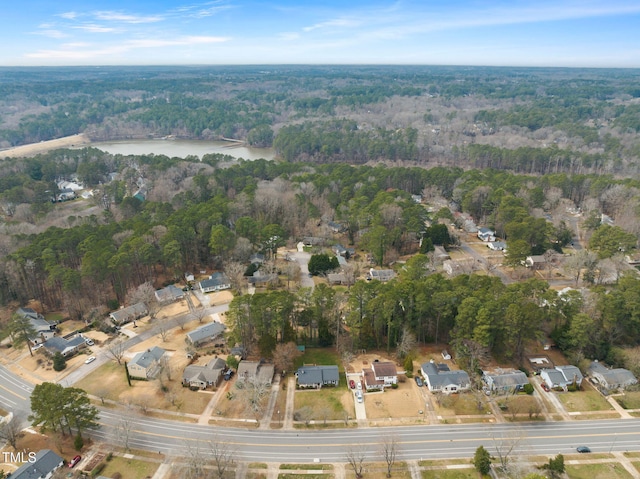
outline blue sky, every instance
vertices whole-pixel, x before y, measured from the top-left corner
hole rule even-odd
[[[0,19],[0,65],[137,65],[206,64],[410,64],[599,67],[640,67],[640,0],[406,0],[394,1],[218,0],[201,2],[120,0],[5,0]]]

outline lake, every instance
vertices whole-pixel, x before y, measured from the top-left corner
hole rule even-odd
[[[220,153],[232,156],[237,159],[254,160],[262,158],[269,160],[274,160],[275,154],[272,148],[257,148],[242,146],[236,146],[232,143],[223,141],[171,140],[173,139],[153,139],[151,140],[129,140],[105,142],[93,142],[90,146],[112,154],[133,155],[143,155],[152,154],[183,158],[192,155],[202,158],[205,154]]]

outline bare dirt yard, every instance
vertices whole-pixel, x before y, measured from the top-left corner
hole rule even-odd
[[[55,149],[72,147],[77,146],[89,145],[92,142],[83,134],[78,134],[57,139],[26,145],[16,147],[1,151],[0,157],[29,157]]]

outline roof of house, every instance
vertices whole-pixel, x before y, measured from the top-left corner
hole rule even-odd
[[[390,269],[380,270],[376,270],[371,268],[369,272],[370,278],[377,279],[381,281],[387,281],[393,279],[396,275],[395,271]]]
[[[36,453],[34,462],[28,462],[24,464],[11,474],[11,479],[39,479],[42,477],[46,477],[58,467],[60,466],[64,459],[49,449],[42,449]]]
[[[30,323],[37,333],[39,333],[43,331],[51,331],[52,329],[53,324],[47,321],[43,318],[38,318],[26,317],[28,318]]]
[[[220,358],[215,358],[210,360],[205,366],[197,365],[188,365],[183,372],[183,380],[191,382],[193,381],[210,382],[216,381],[220,376],[222,372],[226,367],[225,361]]]
[[[155,292],[155,296],[158,301],[162,303],[174,301],[183,298],[186,293],[181,289],[172,284],[165,287],[156,291]]]
[[[228,277],[222,272],[217,272],[211,275],[210,275],[209,279],[204,280],[200,282],[200,287],[204,289],[211,287],[216,287],[220,286],[229,285],[230,281]]]
[[[266,282],[277,279],[278,275],[276,273],[266,274],[260,271],[255,271],[252,276],[251,276],[247,278],[248,282],[253,284],[257,283]]]
[[[214,322],[208,323],[201,326],[188,333],[187,332],[187,336],[192,343],[196,343],[205,339],[213,338],[220,335],[225,331],[226,327],[223,323],[218,322]]]
[[[579,368],[573,365],[564,365],[562,366],[556,366],[555,369],[560,371],[564,377],[568,381],[573,381],[574,379],[579,382],[584,378]]]
[[[566,382],[566,380],[562,372],[556,369],[544,369],[540,371],[540,375],[546,375],[553,384],[562,384]]]
[[[142,368],[147,368],[155,362],[159,360],[164,354],[165,350],[155,345],[153,348],[136,354],[132,360],[127,364],[132,365],[136,365]]]
[[[462,370],[457,370],[451,371],[446,364],[438,364],[430,362],[422,364],[422,371],[427,377],[431,387],[442,386],[453,384],[460,386],[468,386],[470,383],[470,379],[468,373]]]
[[[251,255],[249,259],[250,263],[255,264],[260,264],[264,263],[265,259],[265,255],[260,253],[255,253]]]
[[[322,384],[329,382],[339,381],[339,373],[337,365],[320,365],[316,366],[312,365],[303,366],[298,369],[296,373],[299,384],[303,385]]]
[[[245,379],[256,378],[258,381],[266,383],[271,383],[274,373],[274,365],[266,363],[262,361],[248,361],[244,360],[239,363],[237,370],[238,379]]]
[[[546,258],[542,255],[531,255],[526,258],[526,261],[532,263],[546,263]]]
[[[119,322],[127,320],[132,317],[136,318],[144,315],[148,311],[146,305],[142,302],[140,302],[125,308],[120,309],[116,311],[110,313],[110,315],[115,321]]]
[[[16,311],[17,314],[23,317],[26,317],[34,319],[44,319],[44,317],[31,308],[19,307]]]
[[[602,363],[594,361],[589,365],[589,370],[595,373],[601,374],[608,384],[629,384],[637,382],[637,379],[633,373],[627,369],[621,368],[609,369]]]
[[[526,374],[519,370],[496,370],[494,371],[483,371],[483,375],[491,378],[494,385],[499,388],[510,387],[514,387],[528,382]]]
[[[61,352],[61,353],[70,348],[76,347],[85,343],[85,338],[79,335],[70,339],[66,339],[62,337],[55,336],[49,339],[45,343],[45,347],[47,350]]]
[[[495,233],[492,229],[484,227],[480,227],[478,230],[478,234],[485,235],[492,235]]]
[[[392,362],[386,362],[374,361],[371,365],[372,369],[377,377],[382,377],[397,376],[397,370],[396,365]]]

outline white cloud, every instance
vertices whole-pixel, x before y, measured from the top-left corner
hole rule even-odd
[[[154,23],[162,21],[164,17],[160,15],[132,15],[114,11],[100,11],[93,13],[95,17],[100,20],[121,22],[133,24]]]
[[[83,24],[81,25],[73,26],[72,28],[81,30],[93,33],[107,33],[114,32],[116,29],[109,27],[104,26],[95,24]]]
[[[51,28],[43,28],[40,30],[32,32],[32,34],[39,35],[47,37],[56,39],[60,39],[68,37],[69,35],[57,29]]]

